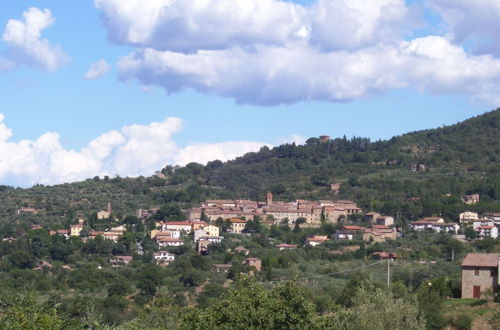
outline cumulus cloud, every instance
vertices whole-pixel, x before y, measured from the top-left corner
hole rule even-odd
[[[264,44],[275,44],[282,45],[288,41],[303,38],[307,28],[306,10],[302,6],[287,2],[272,0],[159,0],[152,1],[130,0],[94,0],[95,6],[102,12],[103,21],[108,30],[109,39],[115,42],[142,47],[150,47],[161,50],[171,50],[185,52],[191,52],[200,49],[219,49],[256,42]]]
[[[497,0],[477,0],[473,1],[459,0],[430,0],[428,6],[438,12],[442,17],[445,23],[451,38],[459,43],[469,40],[476,44],[475,50],[480,53],[492,53],[500,57],[500,35],[498,31],[500,31],[500,2]]]
[[[403,41],[394,46],[377,46],[350,52],[322,52],[303,45],[285,48],[263,46],[254,51],[238,48],[216,51],[201,51],[195,54],[183,54],[168,51],[164,52],[151,49],[139,50],[124,58],[117,64],[122,79],[137,79],[145,85],[159,85],[169,92],[174,92],[182,88],[191,88],[201,92],[213,92],[220,95],[234,98],[237,102],[267,105],[312,100],[345,101],[385,92],[391,89],[410,87],[437,93],[465,93],[489,102],[499,102],[498,89],[500,85],[500,61],[490,56],[472,56],[465,53],[462,48],[453,45],[443,37],[424,37],[407,42]]]
[[[4,42],[8,45],[7,56],[8,56],[11,70],[13,65],[24,64],[48,70],[55,70],[67,61],[68,58],[59,45],[52,45],[47,39],[41,38],[42,31],[53,25],[54,21],[50,10],[47,9],[41,10],[33,6],[23,13],[23,20],[17,20],[13,19],[9,20],[5,28],[2,38]],[[0,58],[0,70],[2,66],[2,61]]]
[[[35,183],[48,184],[54,184],[81,180],[98,175],[113,175],[128,176],[149,175],[160,169],[167,164],[184,164],[194,161],[204,163],[214,159],[227,160],[242,155],[247,152],[259,150],[263,143],[256,142],[240,141],[209,144],[198,144],[180,148],[173,139],[173,135],[182,129],[182,121],[178,118],[167,118],[160,122],[154,122],[147,125],[132,125],[124,127],[118,131],[110,131],[94,139],[85,147],[80,150],[68,150],[61,145],[59,135],[54,132],[47,132],[34,141],[24,140],[17,142],[9,141],[13,134],[12,130],[7,127],[3,121],[4,117],[0,113],[0,180],[8,184],[22,186],[28,186]]]
[[[227,161],[243,155],[245,153],[258,151],[262,146],[266,145],[272,147],[270,144],[266,144],[262,142],[242,141],[232,141],[228,142],[207,144],[199,144],[188,146],[180,150],[180,151],[174,158],[176,164],[185,165],[191,162],[196,162],[205,164],[209,161],[216,160]]]
[[[274,0],[160,0],[148,2],[146,6],[140,0],[95,0],[111,40],[118,43],[130,45],[137,48],[117,63],[119,77],[124,80],[136,80],[145,85],[162,86],[169,94],[186,88],[232,98],[243,104],[272,105],[310,100],[342,102],[382,93],[399,88],[411,88],[432,93],[456,93],[491,103],[497,102],[500,83],[499,62],[490,54],[469,54],[449,36],[428,36],[407,40],[404,35],[415,26],[415,11],[402,0],[319,0],[307,7],[290,2]],[[437,9],[454,2],[446,0],[430,0]],[[491,6],[493,0],[480,0],[486,5]],[[492,19],[490,24],[497,24],[500,20]],[[457,17],[448,22],[461,22]]]
[[[320,48],[328,50],[351,50],[366,47],[382,42],[389,42],[398,38],[411,27],[411,19],[413,15],[403,0],[318,0],[310,10],[311,42]]]
[[[84,77],[87,80],[93,80],[101,77],[105,75],[109,72],[111,68],[109,64],[104,60],[100,60],[97,62],[92,64],[89,69],[86,73]]]

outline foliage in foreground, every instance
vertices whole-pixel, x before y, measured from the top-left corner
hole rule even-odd
[[[425,329],[425,321],[419,313],[416,301],[411,299],[395,298],[389,291],[367,284],[360,287],[353,299],[353,307],[346,309],[336,305],[329,313],[319,316],[314,313],[313,304],[305,298],[304,292],[297,284],[290,282],[275,286],[272,290],[267,290],[251,278],[242,278],[235,288],[230,290],[229,294],[223,299],[206,309],[194,308],[183,315],[181,319],[181,329],[336,329],[342,330],[367,329],[407,329],[411,330]]]

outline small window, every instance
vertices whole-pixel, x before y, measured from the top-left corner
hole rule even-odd
[[[479,275],[479,269],[477,266],[475,269],[475,274],[476,276]]]

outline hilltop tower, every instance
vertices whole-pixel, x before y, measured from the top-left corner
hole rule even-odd
[[[271,205],[273,201],[273,196],[271,192],[268,192],[266,195],[266,205]]]
[[[109,201],[107,207],[106,211],[111,215],[112,211],[111,203]]]
[[[330,141],[330,137],[327,135],[323,135],[319,137],[320,144],[321,143],[328,143]]]

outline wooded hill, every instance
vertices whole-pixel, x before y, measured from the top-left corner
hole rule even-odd
[[[33,222],[66,224],[73,221],[77,215],[87,216],[105,207],[109,200],[118,214],[131,214],[135,209],[169,205],[170,210],[174,204],[181,208],[194,206],[206,198],[246,198],[263,201],[265,192],[271,191],[277,200],[291,200],[296,198],[315,199],[354,199],[364,210],[372,210],[394,215],[398,213],[404,221],[424,216],[440,214],[446,218],[455,219],[458,213],[467,208],[460,200],[461,195],[467,193],[480,193],[481,203],[466,209],[482,212],[498,212],[500,208],[500,109],[493,111],[450,126],[410,133],[387,140],[371,142],[368,138],[338,138],[322,143],[316,138],[310,138],[305,145],[286,144],[271,149],[263,146],[259,152],[247,154],[229,162],[213,161],[204,166],[193,162],[184,167],[167,166],[160,171],[167,177],[111,178],[94,178],[81,182],[51,186],[38,185],[28,189],[0,186],[0,219],[11,218],[17,209],[23,206],[34,207],[42,212],[33,218]],[[340,193],[336,195],[330,189],[330,183],[341,183]]]

